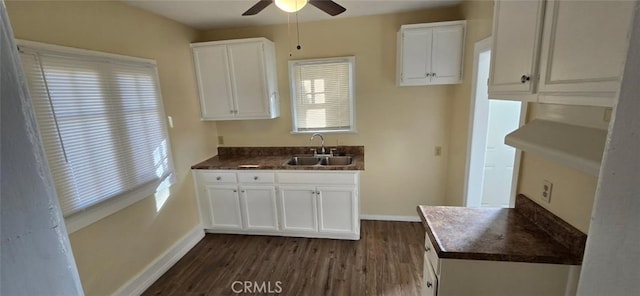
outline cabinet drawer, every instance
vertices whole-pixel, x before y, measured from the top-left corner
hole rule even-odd
[[[211,171],[199,171],[200,181],[207,183],[237,183],[236,173],[227,172]]]
[[[429,235],[425,233],[425,258],[428,258],[433,269],[436,274],[440,274],[440,261],[436,252],[429,238]]]
[[[243,173],[238,173],[238,179],[240,183],[253,183],[258,184],[258,183],[262,184],[267,183],[274,183],[275,178],[274,173],[256,172],[241,172]]]
[[[279,183],[294,184],[304,184],[327,185],[352,185],[357,183],[357,173],[343,173],[334,171],[332,172],[310,172],[306,173],[300,172],[283,172],[277,174],[277,179]]]
[[[438,279],[433,270],[428,258],[428,253],[425,253],[423,265],[423,274],[422,291],[421,296],[437,296],[437,291]]]

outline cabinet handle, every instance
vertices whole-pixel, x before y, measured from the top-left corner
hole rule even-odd
[[[524,75],[522,75],[521,78],[521,83],[523,83],[523,84],[527,82],[528,81],[530,81],[530,76]]]
[[[436,73],[431,73],[433,78],[434,77],[436,76]]]
[[[230,110],[230,113],[233,114],[234,112],[234,110]]]
[[[426,251],[428,252],[432,250],[431,249],[430,247],[426,247]]]
[[[245,193],[245,190],[241,190],[242,193]]]
[[[428,288],[432,287],[433,286],[431,282],[427,281],[427,283],[426,284]]]
[[[216,180],[220,181],[222,179],[220,178],[222,177],[218,176],[217,175]]]
[[[311,191],[311,194],[316,195],[314,194],[318,194],[314,191]]]
[[[430,73],[426,73],[426,77],[430,77],[432,75]]]
[[[234,189],[233,192],[236,193],[238,191]]]
[[[260,178],[258,176],[253,176],[255,177],[252,179],[257,180]]]

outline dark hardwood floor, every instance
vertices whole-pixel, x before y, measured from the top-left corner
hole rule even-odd
[[[420,295],[424,247],[424,231],[421,223],[376,221],[363,221],[361,223],[361,239],[357,241],[260,236],[209,234],[146,291],[143,295],[301,295]]]

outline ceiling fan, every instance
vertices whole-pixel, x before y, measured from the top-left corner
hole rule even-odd
[[[242,16],[247,16],[254,15],[258,13],[274,2],[281,9],[286,12],[296,12],[303,8],[307,3],[307,2],[328,14],[332,16],[335,16],[344,12],[347,9],[333,1],[327,0],[260,0],[260,1],[243,13]]]

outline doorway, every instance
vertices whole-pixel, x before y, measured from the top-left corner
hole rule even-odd
[[[506,135],[516,129],[523,123],[526,105],[518,101],[493,100],[488,98],[488,83],[491,54],[491,38],[487,38],[476,43],[474,49],[474,63],[469,133],[469,140],[465,188],[465,206],[470,207],[512,207],[515,201],[515,195],[520,157],[520,153],[513,148],[504,144],[504,139]]]

